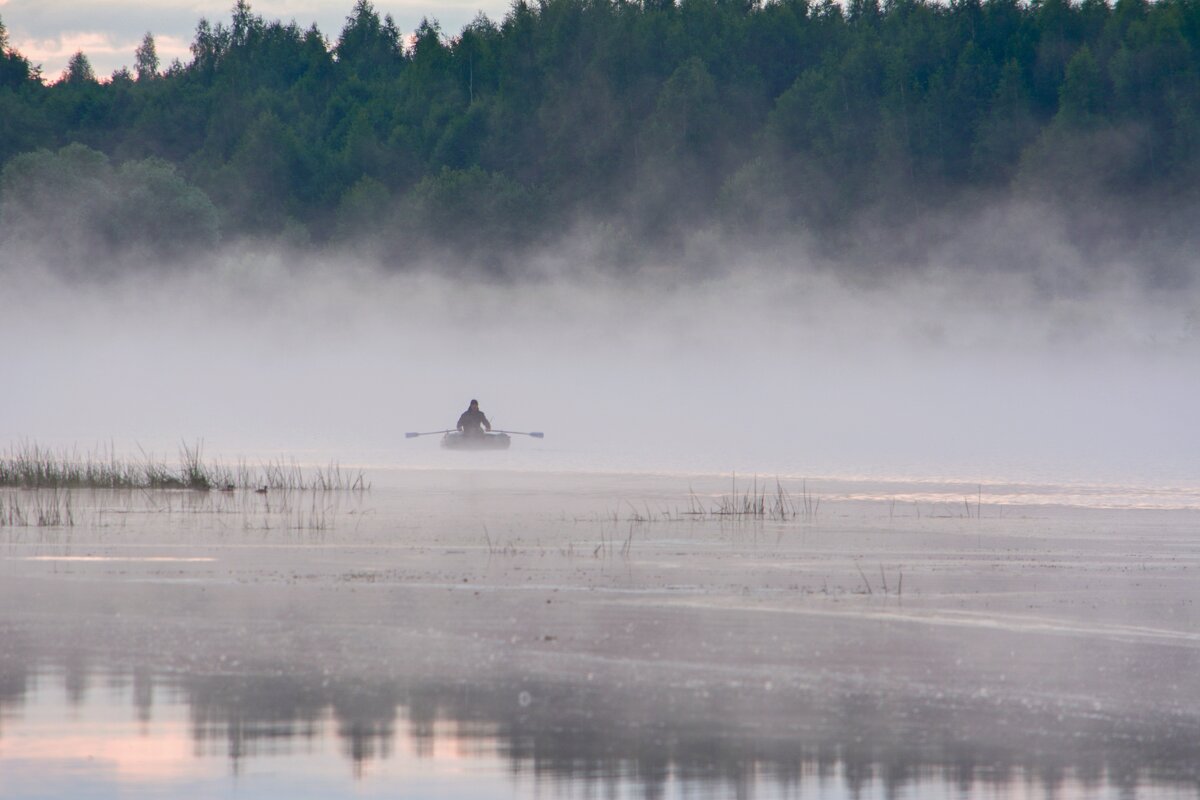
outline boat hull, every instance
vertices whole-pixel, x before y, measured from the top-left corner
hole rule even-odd
[[[441,443],[443,448],[458,450],[500,450],[507,449],[512,441],[508,435],[500,433],[490,433],[483,436],[466,436],[457,432],[444,434]]]

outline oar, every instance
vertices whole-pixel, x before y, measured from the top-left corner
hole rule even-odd
[[[448,430],[443,430],[428,432],[406,432],[405,434],[406,438],[413,438],[426,435],[446,434],[454,431]]]
[[[522,432],[494,429],[493,428],[492,433],[498,433],[514,435],[526,435],[535,438],[544,438],[544,432]]]

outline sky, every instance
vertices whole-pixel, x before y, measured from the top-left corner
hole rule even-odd
[[[0,17],[9,31],[10,45],[35,64],[40,64],[48,82],[59,78],[73,53],[83,50],[97,75],[104,78],[123,66],[133,67],[133,53],[147,31],[155,36],[157,52],[164,67],[177,57],[185,63],[190,60],[189,47],[199,20],[228,21],[234,0],[0,0]],[[391,14],[402,31],[413,31],[424,17],[438,20],[447,34],[455,34],[481,10],[497,20],[503,17],[510,4],[504,0],[454,0],[437,3],[424,0],[377,0],[374,4],[380,15]],[[356,0],[251,0],[251,10],[268,20],[295,21],[304,28],[315,22],[328,39],[336,40]]]

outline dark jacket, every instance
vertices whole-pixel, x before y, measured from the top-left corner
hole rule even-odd
[[[482,433],[483,429],[490,431],[491,427],[490,423],[484,414],[479,409],[469,409],[460,416],[457,425],[457,430],[462,431],[466,434],[477,434]]]

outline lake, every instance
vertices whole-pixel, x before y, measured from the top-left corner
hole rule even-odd
[[[1200,798],[1200,491],[1185,486],[1036,484],[726,475],[549,471],[439,461],[432,466],[372,470],[370,491],[0,491],[0,798],[278,797],[633,798],[1021,798]]]

